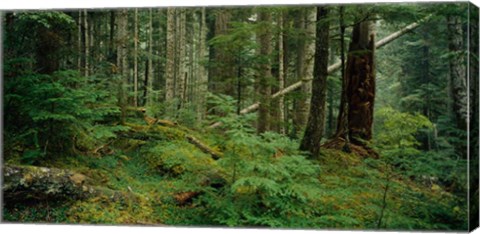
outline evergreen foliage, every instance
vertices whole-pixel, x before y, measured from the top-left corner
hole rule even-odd
[[[4,15],[3,108],[4,117],[3,154],[5,164],[30,165],[66,169],[82,175],[81,188],[93,195],[83,199],[65,197],[52,201],[35,197],[17,198],[20,202],[7,200],[2,208],[3,221],[44,223],[202,225],[214,226],[393,230],[467,230],[469,211],[467,205],[468,182],[467,133],[452,97],[463,93],[455,89],[453,71],[462,70],[463,50],[453,51],[452,43],[468,39],[452,30],[465,30],[467,26],[466,4],[415,4],[343,5],[344,17],[340,21],[338,6],[329,5],[328,28],[308,15],[316,10],[309,6],[280,6],[249,8],[183,8],[137,11],[137,18],[130,11],[118,15],[114,10],[80,11],[9,12]],[[342,146],[351,145],[351,151],[326,147],[334,140],[340,108],[343,77],[331,65],[336,64],[353,40],[353,29],[365,21],[376,21],[377,41],[420,19],[419,26],[372,53],[375,57],[375,102],[364,104],[374,106],[374,133],[371,141],[348,142],[339,137]],[[298,150],[303,134],[300,112],[308,113],[308,78],[310,61],[318,62],[322,59],[330,64],[326,77],[326,96],[318,113],[325,115],[325,129],[317,158],[307,158],[310,153]],[[319,29],[328,30],[328,56],[312,53],[310,43],[318,40],[308,30],[313,23]],[[343,36],[339,34],[341,22],[347,26]],[[340,49],[340,37],[345,37],[345,50]],[[136,30],[139,35],[119,38]],[[470,132],[478,132],[478,126],[470,125]],[[32,177],[26,175],[20,181],[31,181]],[[261,115],[253,112],[261,107]]]

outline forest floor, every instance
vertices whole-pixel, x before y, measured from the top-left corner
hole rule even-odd
[[[44,161],[38,166],[63,169],[83,175],[87,178],[82,184],[105,190],[118,192],[119,196],[103,193],[81,198],[51,196],[44,199],[29,198],[4,201],[3,220],[7,222],[42,223],[122,224],[129,225],[187,225],[258,226],[353,229],[463,229],[466,212],[456,197],[432,181],[416,182],[391,170],[390,166],[378,159],[365,158],[335,150],[322,150],[322,160],[312,162],[301,159],[289,159],[289,150],[278,147],[263,161],[254,161],[248,165],[248,155],[243,148],[233,148],[221,133],[204,133],[176,125],[147,124],[128,124],[130,130],[121,134],[112,142],[94,154],[81,154],[75,157],[59,157]],[[218,159],[191,141],[192,137],[222,157]],[[236,149],[238,154],[244,156],[229,161],[233,154],[225,152],[228,147]],[[19,165],[20,161],[12,157],[5,165]],[[459,226],[451,226],[443,223],[455,223],[456,218]],[[32,180],[27,171],[22,177]],[[319,167],[319,172],[308,170]]]

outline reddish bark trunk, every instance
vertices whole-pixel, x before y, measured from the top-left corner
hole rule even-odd
[[[354,26],[352,41],[350,45],[347,61],[345,77],[347,86],[345,90],[348,104],[348,114],[343,116],[343,108],[340,108],[339,123],[342,123],[342,118],[348,117],[348,133],[353,142],[359,143],[364,140],[369,141],[372,137],[373,116],[375,93],[375,72],[374,53],[375,47],[373,30],[371,28],[371,22],[362,22]],[[342,136],[347,129],[340,124],[337,131],[337,136]]]

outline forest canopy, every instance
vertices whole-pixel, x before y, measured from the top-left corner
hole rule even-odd
[[[478,166],[478,9],[469,3],[392,4],[218,7],[185,7],[43,11],[8,11],[3,13],[3,179],[3,222],[22,222],[161,225],[197,225],[243,227],[427,230],[470,230],[478,225],[478,170],[469,170]]]

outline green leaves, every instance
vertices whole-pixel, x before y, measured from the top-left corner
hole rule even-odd
[[[5,83],[7,95],[5,97],[5,108],[8,112],[5,119],[8,127],[6,129],[7,133],[34,131],[36,135],[35,144],[31,139],[31,134],[17,134],[25,139],[27,151],[23,155],[24,161],[32,163],[34,158],[52,156],[54,152],[58,154],[70,154],[72,148],[78,135],[85,136],[87,132],[93,134],[89,136],[94,141],[88,144],[91,148],[100,143],[116,137],[115,132],[125,130],[123,127],[98,124],[98,121],[102,121],[107,117],[118,112],[118,108],[112,104],[107,91],[102,91],[95,89],[93,84],[84,77],[79,76],[77,71],[60,71],[50,75],[44,75],[29,73],[16,77],[9,78]],[[37,149],[42,149],[40,154]]]
[[[29,164],[33,164],[37,162],[45,156],[45,153],[43,152],[39,149],[36,149],[32,150],[26,150],[23,154],[21,159],[22,163]]]
[[[376,112],[376,116],[377,124],[375,140],[378,147],[384,150],[391,150],[393,149],[413,147],[419,144],[415,137],[419,130],[424,129],[431,129],[433,126],[431,122],[423,115],[417,114],[402,113],[390,107],[384,107]]]
[[[49,28],[54,27],[60,25],[68,25],[72,26],[75,25],[75,20],[71,17],[66,14],[67,13],[56,11],[50,11],[48,12],[23,12],[18,14],[18,19],[22,21],[31,26],[41,26],[45,28]]]

